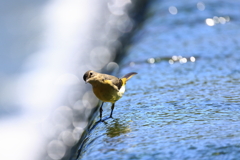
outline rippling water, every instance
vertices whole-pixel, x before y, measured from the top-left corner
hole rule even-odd
[[[108,119],[103,123],[97,124],[90,134],[87,141],[84,145],[80,159],[238,159],[240,155],[240,61],[239,17],[240,11],[237,7],[240,2],[232,1],[212,1],[201,3],[194,1],[183,1],[179,2],[173,1],[156,1],[150,6],[146,22],[134,37],[135,43],[129,48],[127,57],[121,62],[119,76],[134,71],[139,73],[127,83],[127,91],[124,97],[116,103],[113,115],[114,119]],[[110,112],[110,103],[104,109],[103,115],[107,116]],[[225,19],[224,23],[220,23],[220,17]],[[177,60],[173,55],[179,56]],[[194,57],[191,62],[190,57]]]

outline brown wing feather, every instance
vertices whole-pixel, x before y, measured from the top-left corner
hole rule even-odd
[[[122,84],[122,80],[114,76],[109,75],[105,74],[104,75],[104,79],[106,80],[110,80],[114,86],[116,86],[118,90],[120,89],[123,83]]]

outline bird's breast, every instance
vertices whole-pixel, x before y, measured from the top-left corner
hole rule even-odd
[[[119,91],[116,87],[113,87],[112,85],[101,83],[102,84],[94,85],[93,86],[93,91],[96,96],[102,101],[105,102],[109,102],[114,103],[122,97],[125,91],[125,85],[123,85],[120,89]]]

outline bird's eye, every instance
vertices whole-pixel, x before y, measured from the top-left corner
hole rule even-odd
[[[92,74],[94,73],[90,72],[90,76],[92,76]]]

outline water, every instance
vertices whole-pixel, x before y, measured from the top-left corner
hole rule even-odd
[[[136,42],[130,46],[127,52],[127,56],[121,62],[118,76],[122,76],[127,73],[133,71],[139,73],[127,82],[127,90],[124,96],[116,103],[113,115],[114,119],[108,119],[104,122],[95,124],[95,128],[89,133],[88,138],[84,144],[79,159],[158,159],[238,159],[240,155],[240,67],[240,37],[239,24],[239,2],[233,1],[210,1],[200,4],[196,1],[165,1],[155,1],[149,6],[146,22],[133,38]],[[110,103],[103,107],[103,115],[108,116],[110,112]],[[177,8],[177,14],[173,15],[169,10],[170,5]],[[174,55],[180,56],[176,61]],[[209,23],[214,21],[215,15],[215,24]],[[220,23],[221,17],[225,19]],[[95,120],[99,119],[98,115]]]

